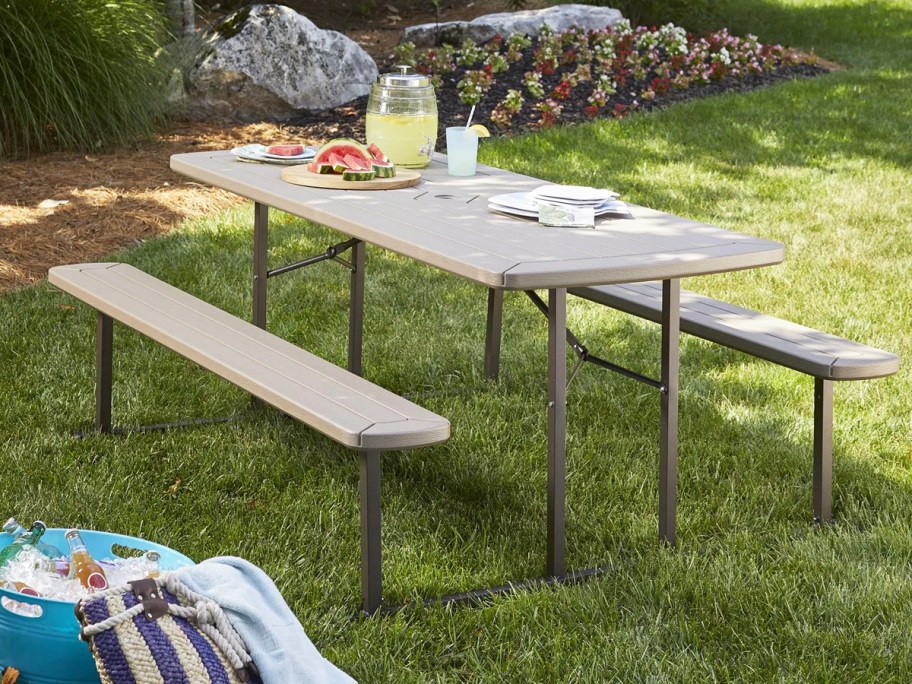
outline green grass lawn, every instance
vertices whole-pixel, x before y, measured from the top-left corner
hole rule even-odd
[[[514,595],[477,610],[409,609],[392,617],[349,621],[358,600],[357,458],[350,452],[268,409],[240,422],[164,433],[74,440],[69,433],[90,423],[93,411],[94,313],[45,283],[0,297],[0,496],[9,515],[150,537],[199,559],[220,554],[242,555],[270,572],[322,653],[362,682],[909,682],[912,678],[912,478],[912,335],[912,142],[912,2],[724,1],[723,12],[732,31],[809,49],[845,68],[826,77],[679,105],[662,112],[481,144],[484,162],[558,181],[611,187],[631,201],[786,244],[786,260],[776,267],[688,280],[683,286],[892,351],[906,362],[894,378],[836,385],[834,495],[837,526],[821,529],[811,524],[812,381],[805,376],[687,337],[683,337],[679,483],[679,546],[670,551],[657,545],[657,396],[638,384],[587,366],[570,387],[568,413],[568,566],[609,565],[607,575],[581,585]],[[369,247],[365,357],[365,376],[393,390],[420,395],[419,403],[452,419],[453,437],[443,446],[383,457],[385,591],[392,602],[522,579],[543,572],[545,530],[545,322],[524,296],[507,295],[502,381],[488,384],[481,376],[485,298],[483,288]],[[115,328],[115,420],[122,425],[234,413],[248,402],[241,392],[123,327]],[[250,209],[224,214],[115,256],[241,316],[249,316]],[[346,271],[325,263],[270,283],[270,329],[321,356],[344,364],[347,324]],[[594,352],[654,375],[658,365],[657,328],[573,300],[570,323]],[[275,265],[321,250],[340,235],[278,214],[271,225],[271,259]]]

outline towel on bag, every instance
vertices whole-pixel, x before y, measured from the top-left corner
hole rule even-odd
[[[249,562],[237,557],[215,557],[194,566],[179,569],[174,573],[187,587],[219,604],[246,645],[264,684],[356,684],[353,679],[322,656],[307,636],[302,627],[267,574]]]

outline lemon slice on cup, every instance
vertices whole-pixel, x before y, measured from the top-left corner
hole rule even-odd
[[[466,130],[474,133],[480,138],[484,138],[491,137],[489,130],[483,125],[479,124],[474,124]]]

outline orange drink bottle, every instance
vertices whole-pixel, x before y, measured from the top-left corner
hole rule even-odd
[[[92,558],[85,545],[78,530],[71,529],[66,532],[65,537],[70,546],[71,556],[71,565],[74,576],[79,579],[80,583],[91,592],[99,591],[108,588],[108,583],[105,573],[101,566]]]
[[[40,597],[40,594],[36,590],[24,583],[16,581],[6,581],[2,586],[2,588],[8,591],[12,591],[35,597]]]

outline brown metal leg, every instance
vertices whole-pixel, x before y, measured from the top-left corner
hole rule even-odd
[[[258,327],[266,329],[267,325],[267,289],[268,215],[269,207],[257,202],[254,206],[253,266],[252,287],[252,323]],[[262,405],[262,401],[255,397],[251,397],[251,408],[257,408]]]
[[[813,506],[815,521],[825,523],[832,522],[832,455],[833,423],[833,386],[832,381],[815,377],[814,401],[814,453],[813,476]]]
[[[252,320],[253,324],[261,328],[266,328],[267,279],[268,226],[268,215],[269,207],[257,202],[254,206],[255,215],[254,220],[253,265],[253,311]]]
[[[98,432],[110,433],[112,429],[112,390],[113,368],[112,360],[113,354],[113,319],[98,311],[97,316],[96,361],[96,398],[95,427]]]
[[[661,373],[662,392],[661,397],[660,420],[659,499],[659,541],[673,546],[676,542],[676,499],[679,358],[680,306],[680,280],[663,280],[662,313]]]
[[[488,301],[484,369],[484,377],[489,380],[496,380],[499,374],[499,362],[502,334],[503,290],[490,288],[488,292]]]
[[[567,377],[565,344],[566,338],[566,289],[549,289],[548,322],[548,454],[547,546],[546,575],[554,577],[565,575],[565,484],[566,462],[566,385]]]
[[[362,375],[362,345],[366,255],[365,244],[362,240],[352,246],[351,261],[350,311],[348,351],[348,370],[355,375]]]
[[[360,508],[361,530],[361,575],[362,611],[368,614],[373,614],[380,610],[382,595],[381,550],[380,467],[380,451],[364,451],[359,453],[360,459]]]

